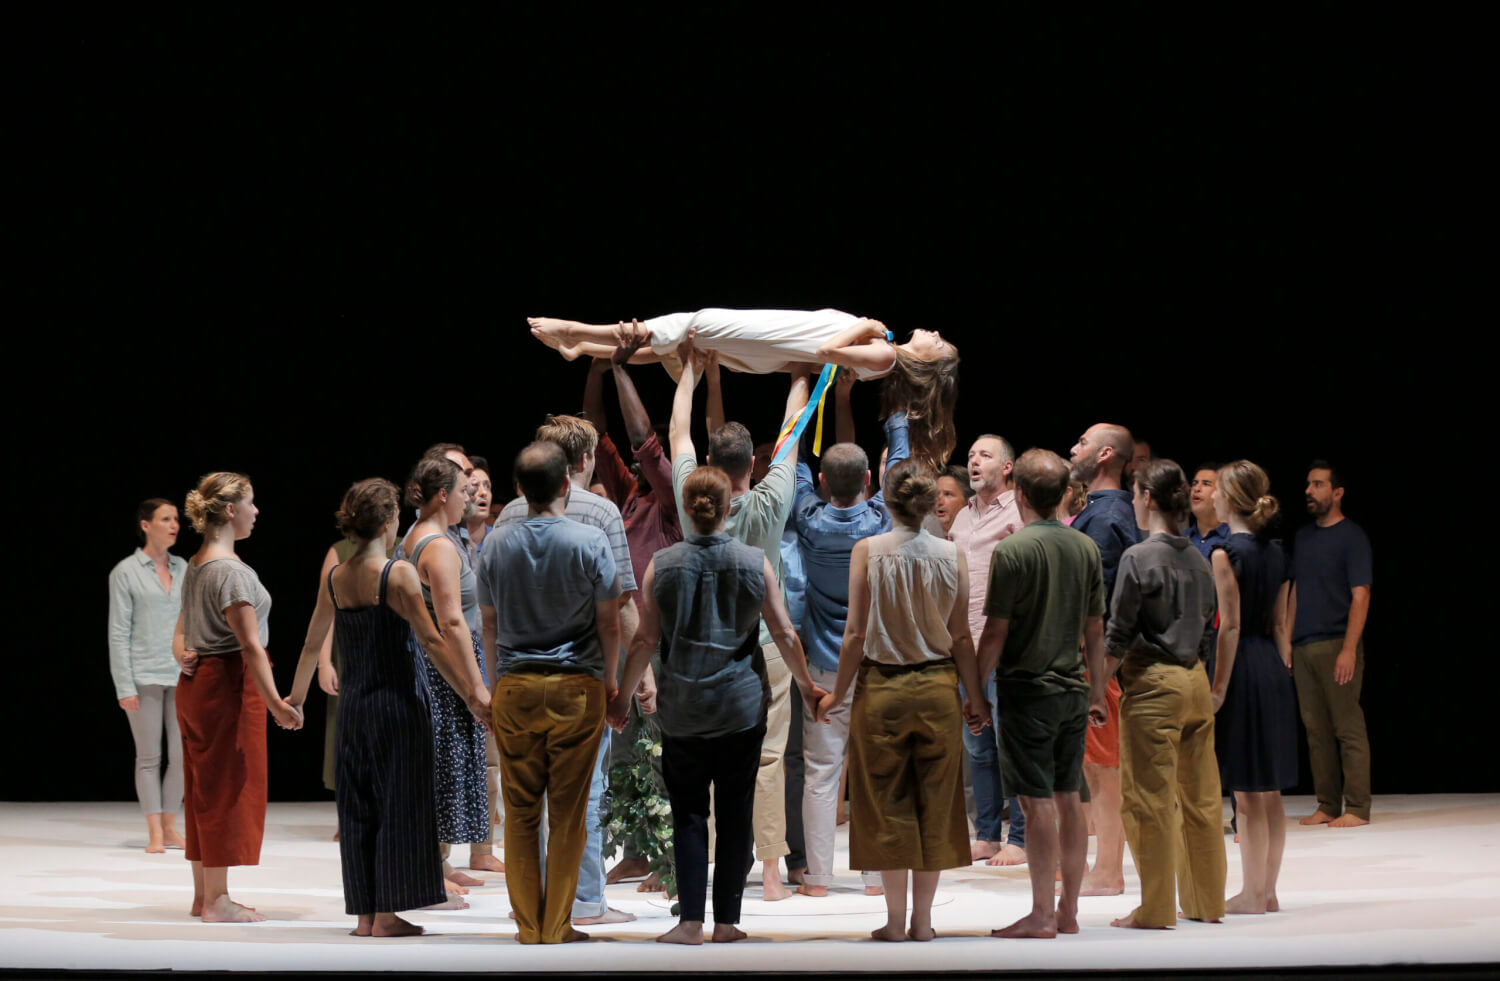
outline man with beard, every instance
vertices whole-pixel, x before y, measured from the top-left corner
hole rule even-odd
[[[1122,426],[1100,423],[1089,428],[1072,448],[1070,479],[1083,482],[1088,489],[1087,504],[1070,527],[1087,535],[1100,548],[1106,604],[1111,600],[1119,562],[1125,550],[1141,540],[1133,505],[1133,493],[1121,487],[1123,471],[1133,458],[1135,448],[1131,433]],[[1124,827],[1121,813],[1122,799],[1119,764],[1119,684],[1111,677],[1106,688],[1107,721],[1104,726],[1092,726],[1088,729],[1084,773],[1092,799],[1090,814],[1097,836],[1096,864],[1084,877],[1081,896],[1116,895],[1123,892]]]
[[[1024,526],[1013,484],[1015,453],[1010,443],[996,434],[981,435],[969,449],[967,480],[975,495],[955,515],[948,537],[965,553],[969,571],[969,620],[973,637],[981,637],[986,620],[984,605],[988,591],[992,555],[997,544]],[[984,678],[987,702],[995,708],[994,727],[976,734],[963,727],[962,738],[969,760],[976,815],[976,839],[971,847],[971,859],[997,866],[1025,865],[1025,815],[1013,793],[1007,798],[1003,784],[997,740],[1001,731],[994,674]],[[1008,805],[1011,825],[1008,842],[1004,837],[1004,810]]]
[[[1301,715],[1308,734],[1310,760],[1318,806],[1314,813],[1301,819],[1300,824],[1358,827],[1369,823],[1371,802],[1369,747],[1360,697],[1364,665],[1362,637],[1371,599],[1372,561],[1370,544],[1364,530],[1343,514],[1344,482],[1335,466],[1319,459],[1310,466],[1304,498],[1315,522],[1300,529],[1295,538],[1288,622],[1292,624],[1292,664]]]

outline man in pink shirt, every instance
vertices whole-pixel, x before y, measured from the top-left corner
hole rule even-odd
[[[966,555],[969,571],[969,622],[975,637],[981,635],[985,622],[984,604],[988,588],[992,552],[996,544],[1023,526],[1012,481],[1015,454],[1011,445],[999,435],[987,434],[976,439],[968,453],[968,477],[974,494],[955,516],[948,536]],[[1007,800],[1000,774],[997,737],[1000,721],[996,715],[994,726],[975,735],[963,729],[964,746],[969,756],[976,809],[976,839],[971,848],[971,857],[1000,867],[1026,863],[1024,818],[1017,799],[1009,797],[1011,827],[1008,842],[1003,835],[1003,813]],[[989,704],[997,706],[994,677],[985,679]]]

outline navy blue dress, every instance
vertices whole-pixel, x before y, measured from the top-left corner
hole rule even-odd
[[[382,571],[377,605],[352,609],[339,608],[329,576],[329,591],[335,606],[335,627],[342,657],[339,716],[336,744],[336,793],[346,914],[363,915],[419,908],[446,901],[434,793],[434,750],[429,691],[423,657],[405,620],[387,605],[387,584],[393,560]]]
[[[1287,580],[1287,562],[1279,541],[1264,542],[1249,534],[1237,533],[1213,550],[1225,550],[1239,585],[1241,632],[1225,698],[1215,723],[1215,748],[1221,771],[1221,784],[1226,791],[1257,792],[1280,791],[1298,782],[1297,729],[1298,710],[1293,679],[1278,652],[1272,635],[1274,606],[1282,583]]]

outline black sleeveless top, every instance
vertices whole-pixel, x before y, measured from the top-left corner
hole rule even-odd
[[[422,656],[407,621],[387,605],[388,578],[396,560],[389,560],[382,571],[377,604],[370,606],[346,609],[340,607],[333,589],[332,568],[329,574],[329,592],[335,608],[335,629],[342,660],[339,682],[342,714],[379,703],[379,710],[388,710],[409,699],[427,713],[429,694],[426,672],[421,663]],[[340,723],[340,736],[359,729]]]

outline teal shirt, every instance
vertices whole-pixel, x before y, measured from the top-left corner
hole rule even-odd
[[[114,567],[109,578],[110,603],[108,624],[109,664],[118,699],[123,699],[137,695],[139,685],[176,686],[180,669],[172,655],[172,642],[181,604],[183,583],[187,569],[186,559],[168,553],[168,565],[172,580],[170,591],[163,589],[150,557],[139,547],[132,555],[122,560]]]

